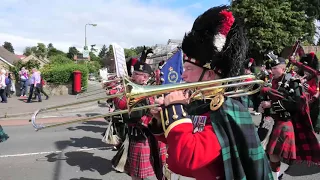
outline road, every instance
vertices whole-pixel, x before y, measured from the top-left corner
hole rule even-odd
[[[106,129],[106,123],[101,121],[93,121],[84,123],[58,127],[35,132],[31,126],[9,126],[3,127],[10,137],[6,142],[0,144],[0,179],[3,180],[100,180],[104,179],[113,180],[127,180],[131,179],[127,175],[113,172],[110,161],[115,153],[106,144],[101,141],[101,133]]]
[[[0,144],[0,179],[3,180],[103,180],[131,180],[126,174],[113,172],[110,161],[115,153],[109,149],[111,148],[101,141],[101,133],[106,129],[106,123],[101,120],[87,122],[62,126],[35,132],[31,126],[32,125],[10,126],[3,127],[10,137],[6,142]],[[305,165],[293,165],[282,179],[287,180],[320,180],[320,168],[316,167],[308,167]],[[260,116],[253,116],[255,123],[259,121]]]

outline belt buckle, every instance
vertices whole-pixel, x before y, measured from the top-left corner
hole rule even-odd
[[[164,169],[164,176],[165,176],[167,180],[171,180],[172,171],[170,170],[169,169],[167,164],[165,164]]]

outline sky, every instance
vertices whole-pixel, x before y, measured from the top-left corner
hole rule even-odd
[[[84,44],[85,24],[90,23],[98,24],[96,27],[91,26],[87,26],[87,41],[88,45],[95,44],[99,49],[104,44],[108,45],[115,42],[125,48],[127,48],[144,45],[148,46],[152,46],[156,44],[166,44],[169,39],[182,39],[185,33],[191,29],[192,24],[196,17],[211,7],[224,4],[229,4],[229,0],[134,0],[36,0],[1,0],[0,13],[0,45],[5,41],[11,42],[15,50],[15,54],[22,54],[26,46],[34,46],[39,42],[47,44],[52,43],[54,47],[67,52],[70,46],[74,46],[82,51]]]

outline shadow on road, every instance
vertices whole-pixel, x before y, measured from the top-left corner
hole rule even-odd
[[[104,121],[85,121],[87,122],[83,122],[82,124],[89,125],[100,125],[101,126],[109,124],[106,122],[108,121],[102,122]]]
[[[101,139],[88,137],[84,136],[86,137],[78,138],[70,138],[70,140],[68,141],[59,141],[55,142],[57,147],[62,146],[69,146],[81,148],[94,148],[105,147],[109,147],[106,143],[102,142],[102,136]]]
[[[92,172],[97,171],[100,175],[104,175],[112,171],[112,169],[111,160],[106,159],[98,156],[94,156],[93,153],[83,152],[77,151],[79,152],[67,152],[65,153],[63,158],[59,158],[59,154],[55,153],[50,154],[46,156],[48,162],[64,161],[71,166],[77,166],[82,171],[90,171]],[[82,178],[82,180],[84,180],[87,178]]]
[[[68,127],[67,129],[71,131],[81,130],[89,132],[100,133],[101,133],[105,132],[106,128],[107,127],[92,126],[87,126],[83,125],[85,126]]]
[[[76,114],[77,117],[90,117],[94,116],[103,115],[100,113],[85,113],[84,115],[82,114]]]
[[[302,164],[294,164],[290,166],[290,168],[286,171],[286,175],[287,174],[291,176],[302,176],[315,174],[320,173],[320,167],[318,166],[308,166],[308,165],[304,163]]]
[[[101,179],[94,179],[81,177],[79,178],[73,178],[69,180],[103,180]]]

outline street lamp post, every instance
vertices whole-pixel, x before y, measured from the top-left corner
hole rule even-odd
[[[93,24],[89,23],[85,25],[85,43],[84,50],[85,50],[89,49],[87,47],[87,42],[86,29],[87,25],[90,25],[95,27],[96,25],[97,27],[97,24]]]

